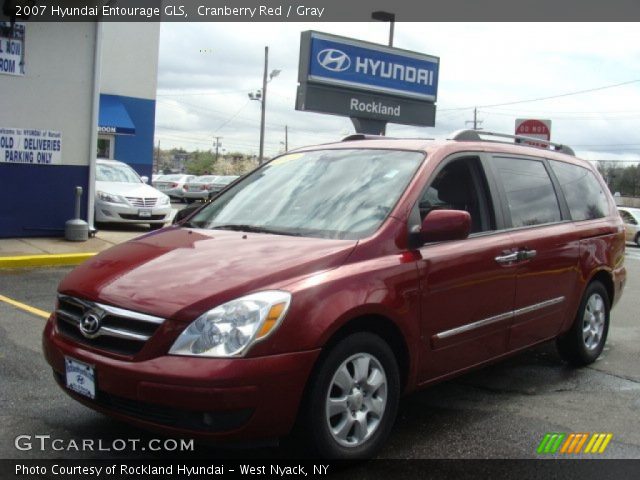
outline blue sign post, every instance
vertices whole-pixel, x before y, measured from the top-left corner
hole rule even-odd
[[[357,127],[361,124],[373,125],[373,130],[382,130],[386,122],[431,126],[435,125],[435,102],[437,98],[439,59],[433,56],[313,31],[302,32],[301,42],[298,95],[296,108],[300,110],[310,110],[349,116],[353,119]]]

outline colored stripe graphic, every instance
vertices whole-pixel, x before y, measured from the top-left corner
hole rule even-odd
[[[576,454],[580,453],[581,450],[589,435],[588,433],[571,433],[567,438],[560,451],[560,453]]]
[[[566,435],[567,434],[561,433],[547,433],[539,445],[536,453],[545,454],[551,454],[556,453]]]
[[[593,453],[591,454],[600,453],[604,453],[607,447],[613,436],[611,433],[594,433],[586,447],[585,453]]]
[[[603,454],[613,437],[613,433],[572,433],[568,434],[556,432],[550,432],[545,434],[537,449],[537,454],[553,454],[557,453],[566,454],[578,454],[582,453],[589,454]],[[586,449],[582,450],[586,442]]]

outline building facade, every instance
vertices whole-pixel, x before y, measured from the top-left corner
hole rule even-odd
[[[99,157],[120,160],[132,166],[140,175],[151,178],[153,163],[153,150],[160,23],[136,23],[104,23],[102,31],[103,44],[100,89],[100,103],[98,153]]]
[[[89,184],[97,150],[108,158],[114,158],[130,164],[140,175],[151,176],[152,165],[159,36],[159,23],[52,23],[18,22],[11,26],[7,18],[0,16],[0,238],[63,235],[65,222],[74,216],[75,187],[80,185],[83,189],[81,217],[92,224],[93,186]]]

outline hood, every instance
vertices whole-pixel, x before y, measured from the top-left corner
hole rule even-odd
[[[206,230],[173,227],[125,242],[101,253],[74,269],[60,284],[59,292],[165,318],[190,321],[205,311],[227,301],[258,290],[286,285],[293,278],[331,269],[342,264],[358,242],[354,240],[336,240],[217,230]]]
[[[101,191],[109,194],[133,197],[159,198],[165,195],[156,189],[146,184],[142,183],[109,182],[96,181],[96,191]]]

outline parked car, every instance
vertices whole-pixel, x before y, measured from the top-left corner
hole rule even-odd
[[[240,177],[236,175],[232,175],[230,176],[219,176],[211,186],[209,189],[209,198],[211,198],[225,188]]]
[[[197,177],[184,185],[184,197],[188,202],[192,202],[196,200],[206,200],[210,198],[212,188],[219,177],[221,176],[209,175]]]
[[[152,185],[158,180],[165,175],[163,174],[152,174]]]
[[[635,243],[635,244],[640,247],[640,208],[621,207],[617,207],[624,224],[626,235],[626,241]]]
[[[185,183],[191,181],[197,177],[193,175],[179,174],[168,174],[164,175],[153,183],[153,186],[170,197],[171,198],[179,200],[184,200]]]
[[[171,207],[168,196],[145,183],[148,179],[139,176],[129,165],[115,160],[97,159],[96,168],[95,222],[100,223],[148,223],[151,229],[161,228],[170,219]]]
[[[320,455],[333,458],[361,458],[373,455],[391,432],[401,396],[547,341],[555,341],[561,357],[574,367],[590,364],[600,356],[607,337],[611,309],[620,298],[626,279],[624,226],[603,179],[590,163],[576,158],[569,147],[549,143],[549,148],[512,144],[513,137],[462,130],[443,142],[353,135],[338,143],[302,148],[269,161],[169,228],[104,251],[73,270],[60,284],[56,309],[44,327],[43,351],[62,389],[86,406],[139,426],[218,440],[245,440],[286,435],[297,423]]]

